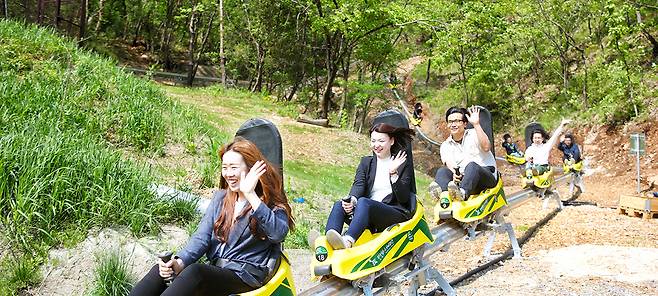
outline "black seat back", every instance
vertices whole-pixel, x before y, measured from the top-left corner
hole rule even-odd
[[[494,142],[493,131],[493,123],[491,114],[487,108],[480,106],[475,106],[480,109],[480,124],[484,131],[487,135],[489,139],[491,147],[490,152],[495,156]],[[468,123],[465,129],[471,129],[473,128],[472,124]]]
[[[409,124],[407,119],[402,113],[398,111],[393,109],[389,109],[380,113],[375,117],[373,121],[373,125],[380,123],[386,123],[395,127],[400,127],[409,128]],[[409,209],[411,216],[415,213],[416,209],[416,205],[417,199],[416,194],[417,190],[415,180],[415,172],[416,171],[412,170],[411,191],[410,199],[408,205],[404,205]],[[411,141],[407,146],[405,150],[407,155],[407,161],[411,168],[414,168],[412,146]]]
[[[283,160],[282,141],[279,131],[273,123],[265,119],[257,118],[250,119],[243,123],[236,133],[236,136],[240,136],[254,143],[269,162],[278,167],[278,168],[283,178]]]
[[[537,122],[533,122],[529,124],[525,127],[525,129],[524,133],[525,139],[526,149],[532,145],[532,135],[533,131],[537,130],[541,130],[545,132],[545,130],[541,124]]]

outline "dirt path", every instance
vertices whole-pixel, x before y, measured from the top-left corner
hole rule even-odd
[[[567,207],[541,229],[522,247],[523,259],[506,261],[496,267],[487,270],[462,283],[456,287],[458,295],[649,295],[658,293],[658,279],[655,275],[658,268],[655,263],[658,256],[658,219],[649,220],[619,215],[615,209],[586,205]],[[460,241],[452,245],[448,252],[435,254],[432,258],[435,267],[443,273],[448,279],[452,279],[480,265],[485,261],[481,255],[486,240],[481,238],[473,242]],[[510,213],[509,220],[513,224],[518,237],[550,211],[541,209],[541,201],[533,200]],[[591,191],[582,195],[578,201],[596,201],[614,205],[617,196],[604,191],[620,186],[610,183],[598,182],[598,178],[585,180]],[[500,254],[510,245],[505,235],[498,235],[494,250]],[[567,194],[562,186],[561,191],[563,196]]]

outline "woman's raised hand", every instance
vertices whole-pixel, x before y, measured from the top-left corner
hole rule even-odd
[[[395,174],[400,166],[406,161],[407,156],[405,151],[402,150],[397,153],[397,155],[392,157],[391,162],[389,169],[391,175]]]
[[[255,189],[260,177],[266,172],[266,166],[265,161],[259,160],[252,166],[248,173],[241,172],[240,185],[240,191],[246,195],[254,192]]]

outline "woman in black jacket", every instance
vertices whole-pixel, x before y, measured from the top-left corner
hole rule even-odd
[[[397,128],[385,123],[378,123],[370,129],[371,140],[370,145],[373,155],[361,158],[350,193],[351,199],[347,201],[339,201],[335,203],[329,216],[326,228],[326,236],[329,244],[335,249],[349,248],[367,228],[374,232],[378,232],[393,224],[408,220],[413,214],[410,210],[413,206],[409,204],[413,177],[413,167],[406,160],[407,156],[405,150],[411,141],[414,131],[407,128]],[[341,235],[344,222],[350,225],[345,235]]]

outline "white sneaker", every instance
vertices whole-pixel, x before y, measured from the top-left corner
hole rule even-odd
[[[316,239],[320,236],[320,234],[317,230],[313,229],[311,230],[310,230],[307,236],[307,241],[309,246],[314,249],[315,247],[315,243]]]
[[[336,231],[332,229],[328,231],[327,231],[326,235],[327,241],[331,247],[335,250],[349,248],[351,245],[347,240]]]
[[[433,181],[429,186],[429,192],[431,197],[435,200],[439,200],[441,191],[442,191],[440,187],[437,183]]]
[[[453,182],[455,181],[450,181],[448,184],[448,191],[450,196],[455,200],[463,201],[464,199],[464,195],[461,189],[458,185]]]

